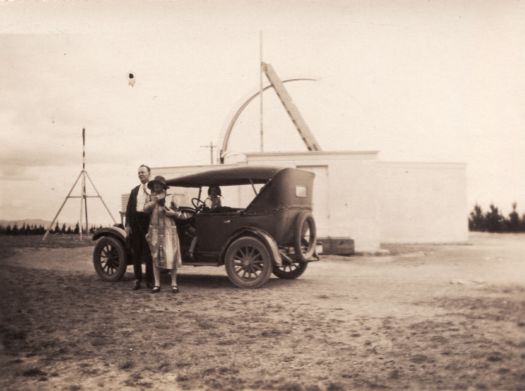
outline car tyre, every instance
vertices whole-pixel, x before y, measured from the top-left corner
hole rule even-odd
[[[310,212],[303,212],[297,217],[294,229],[294,243],[295,257],[298,261],[307,262],[314,255],[316,244],[317,236],[315,220]]]
[[[99,277],[105,281],[115,282],[121,280],[125,273],[127,268],[127,258],[125,249],[123,243],[117,239],[109,236],[104,236],[98,240],[95,246],[93,254],[93,261],[95,270]]]
[[[273,274],[282,279],[295,279],[302,275],[305,271],[309,263],[305,262],[299,261],[295,261],[291,264],[285,264],[284,262],[282,266],[273,265]]]
[[[270,253],[264,244],[259,240],[250,236],[243,236],[233,241],[225,253],[225,265],[226,271],[231,282],[238,287],[243,288],[258,288],[265,284],[270,278],[272,271],[272,261]]]

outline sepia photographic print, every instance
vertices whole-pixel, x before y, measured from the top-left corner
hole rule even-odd
[[[525,390],[525,1],[428,1],[274,0],[76,1],[2,1],[0,9],[0,390],[257,390],[318,391],[369,390]]]

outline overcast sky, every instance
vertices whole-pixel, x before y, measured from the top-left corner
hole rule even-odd
[[[286,85],[293,98],[324,150],[378,150],[382,161],[440,161],[467,162],[468,205],[478,202],[485,207],[492,201],[508,212],[513,201],[525,213],[525,2],[509,1],[422,1],[380,2],[322,1],[209,2],[189,1],[148,3],[123,1],[111,3],[75,2],[33,3],[0,3],[0,219],[42,218],[51,220],[81,169],[81,128],[87,129],[88,172],[116,216],[120,206],[120,196],[136,183],[136,167],[143,162],[153,166],[207,164],[210,152],[201,146],[211,142],[218,143],[230,117],[245,98],[257,90],[259,82],[259,30],[264,34],[264,61],[271,63],[281,78],[308,77],[318,80]],[[271,93],[265,95],[265,151],[304,150],[304,146],[276,97]],[[231,149],[238,152],[258,151],[259,109],[255,101],[241,117],[231,138]],[[79,204],[70,201],[60,220],[77,221]],[[89,204],[92,222],[109,221],[96,201]],[[127,83],[130,71],[137,77],[133,88]]]

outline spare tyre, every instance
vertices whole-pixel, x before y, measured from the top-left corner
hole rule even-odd
[[[313,256],[315,251],[317,235],[315,221],[312,214],[309,212],[302,212],[297,216],[294,228],[294,242],[295,258],[301,261],[305,262]]]

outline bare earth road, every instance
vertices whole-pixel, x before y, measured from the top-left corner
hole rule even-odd
[[[183,268],[180,280],[181,294],[174,296],[166,289],[156,296],[145,290],[131,292],[131,273],[120,283],[104,283],[97,278],[91,264],[91,244],[67,248],[43,248],[37,243],[3,242],[0,263],[0,389],[200,389],[365,390],[374,389],[411,390],[460,389],[483,390],[525,390],[525,235],[499,235],[475,234],[466,245],[389,246],[389,256],[328,257],[310,266],[303,276],[291,282],[274,278],[261,290],[238,290],[230,284],[222,268]]]

